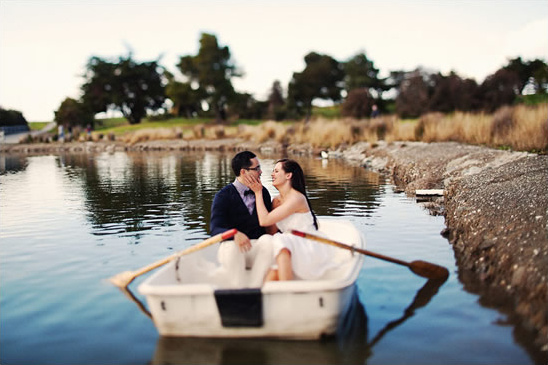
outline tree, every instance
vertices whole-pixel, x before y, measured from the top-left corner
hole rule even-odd
[[[251,94],[245,93],[235,93],[227,110],[227,114],[233,117],[244,119],[261,119],[265,116],[267,107],[267,103],[263,101],[259,101],[255,100]]]
[[[176,81],[173,75],[166,71],[165,75],[168,80],[166,87],[166,96],[173,102],[172,113],[178,116],[184,116],[188,118],[194,117],[202,112],[201,101],[202,98],[200,90],[195,90],[190,83],[187,83]]]
[[[452,72],[446,77],[440,73],[431,76],[433,84],[432,93],[429,98],[429,103],[428,107],[429,111],[436,111],[444,113],[452,112],[456,110],[465,111],[471,111],[477,109],[479,106],[475,98],[477,94],[478,86],[474,80],[470,79],[463,80],[456,73]]]
[[[548,65],[543,61],[539,59],[536,59],[528,63],[531,70],[531,76],[530,80],[532,79],[534,84],[536,93],[541,94],[546,94],[548,91]]]
[[[110,62],[94,56],[89,59],[85,76],[86,81],[82,87],[83,94],[82,101],[94,114],[112,109],[119,110],[131,124],[138,124],[146,115],[148,110],[155,111],[163,107],[165,99],[165,88],[163,84],[161,69],[157,61],[139,63],[135,61],[130,53],[127,57],[120,57],[118,62]]]
[[[236,67],[231,61],[231,54],[228,46],[220,47],[218,43],[215,35],[202,33],[200,40],[200,48],[198,54],[194,56],[188,55],[182,56],[177,66],[180,71],[188,80],[189,84],[197,84],[203,99],[209,106],[210,111],[214,109],[218,122],[226,121],[226,105],[228,101],[232,100],[235,94],[231,79],[235,77],[241,76]]]
[[[306,65],[305,69],[299,73],[294,73],[288,88],[288,106],[300,115],[305,114],[309,118],[311,114],[313,100],[317,98],[336,102],[341,100],[341,94],[344,75],[343,67],[338,61],[327,55],[322,55],[312,52],[304,57]]]
[[[366,88],[355,88],[350,91],[342,105],[341,115],[351,117],[358,119],[369,117],[371,115],[372,107],[374,104],[374,100]]]
[[[19,126],[28,126],[28,122],[20,111],[14,110],[8,110],[0,107],[0,126],[4,127]]]
[[[386,87],[383,81],[378,77],[379,71],[374,65],[373,61],[369,60],[364,52],[356,55],[346,62],[344,64],[344,69],[345,75],[344,79],[345,83],[345,89],[348,94],[351,90],[359,88],[364,88],[368,89],[369,93],[374,92],[376,98],[381,98],[383,91],[386,91]]]
[[[482,109],[489,112],[493,112],[504,105],[511,105],[520,93],[520,84],[519,75],[515,71],[504,68],[502,68],[486,78],[479,88],[478,93],[481,103]]]
[[[75,126],[87,126],[88,124],[93,127],[94,121],[93,113],[81,102],[71,98],[66,98],[61,104],[59,108],[55,113],[55,121],[58,125]]]
[[[390,73],[389,77],[385,79],[385,83],[387,90],[394,89],[399,89],[401,85],[406,78],[408,74],[408,72],[402,70],[399,70],[395,71],[390,71]]]
[[[520,94],[523,93],[525,87],[530,83],[532,83],[535,89],[535,93],[546,93],[548,86],[548,65],[543,61],[539,59],[536,59],[532,61],[522,61],[521,57],[517,57],[517,58],[509,60],[508,64],[503,68],[514,72],[517,76],[519,81],[517,85]]]
[[[280,81],[276,80],[273,84],[270,93],[268,97],[268,103],[267,118],[269,119],[278,121],[284,119],[285,115],[284,106],[285,103],[283,95],[283,90]]]
[[[404,118],[416,118],[428,111],[429,94],[428,85],[425,79],[429,78],[419,69],[415,70],[415,71],[408,73],[407,77],[401,82],[399,94],[396,99],[396,110],[399,115]]]

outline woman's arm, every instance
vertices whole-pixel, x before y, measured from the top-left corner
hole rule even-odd
[[[275,224],[265,227],[266,233],[272,235],[273,235],[279,231],[279,230],[276,224]],[[281,203],[281,202],[278,196],[276,197],[274,197],[272,201],[272,210],[278,207]]]
[[[260,181],[249,176],[246,176],[246,184],[255,192],[257,213],[259,220],[259,224],[264,227],[273,225],[296,212],[302,211],[303,207],[303,202],[306,203],[305,196],[295,191],[287,197],[282,205],[278,201],[274,204],[278,206],[270,212],[266,209],[262,196],[262,185]]]

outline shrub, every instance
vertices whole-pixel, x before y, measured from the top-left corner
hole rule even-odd
[[[363,88],[355,89],[350,91],[347,97],[342,105],[341,113],[343,117],[350,117],[360,119],[366,118],[370,116],[372,108],[374,101],[367,89]]]
[[[491,136],[493,139],[502,138],[502,139],[510,133],[514,126],[513,112],[513,108],[507,106],[503,106],[497,110],[493,116],[493,119],[491,125]]]

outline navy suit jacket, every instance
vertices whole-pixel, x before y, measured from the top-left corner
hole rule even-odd
[[[210,228],[212,236],[223,232],[230,229],[235,228],[239,231],[244,233],[251,239],[256,239],[267,232],[259,224],[256,208],[255,206],[251,215],[239,194],[235,186],[231,183],[226,186],[216,193],[212,204],[211,211]],[[263,200],[268,211],[272,211],[272,204],[270,194],[264,186],[263,189]]]

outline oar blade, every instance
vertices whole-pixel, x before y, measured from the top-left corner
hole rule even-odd
[[[416,260],[409,263],[409,268],[416,274],[422,277],[429,278],[427,279],[446,280],[449,275],[449,271],[444,267],[435,264],[420,260]]]
[[[117,274],[108,279],[109,283],[110,282],[114,285],[120,288],[125,288],[134,280],[136,276],[134,272],[132,271],[126,271]]]

